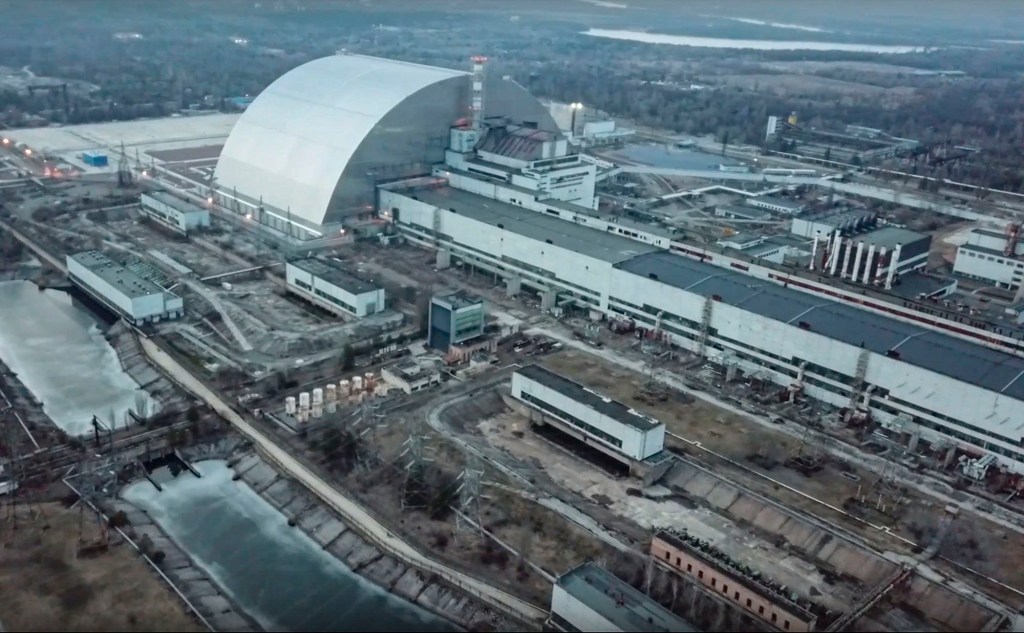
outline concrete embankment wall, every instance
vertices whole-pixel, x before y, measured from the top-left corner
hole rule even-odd
[[[326,550],[343,562],[352,570],[391,592],[465,628],[480,622],[488,622],[497,630],[524,630],[522,624],[514,622],[432,577],[425,576],[418,570],[395,560],[367,541],[325,508],[321,502],[303,487],[279,473],[253,452],[229,462],[239,477]]]
[[[856,579],[867,592],[895,571],[897,564],[866,548],[758,495],[745,491],[728,481],[690,462],[680,461],[666,477],[666,485],[738,523],[750,526],[769,537],[784,549],[797,553],[803,558],[843,576]],[[995,611],[940,583],[914,574],[908,587],[898,593],[898,600],[940,627],[955,630],[978,630],[995,615]]]
[[[156,566],[208,624],[215,631],[236,631],[241,632],[262,630],[258,624],[248,616],[222,591],[217,583],[162,531],[146,512],[119,497],[102,502],[101,506],[109,516],[122,509],[129,520],[124,531],[137,546],[146,535],[152,540],[155,549],[165,553],[165,558]],[[228,459],[244,446],[244,442],[236,438],[229,438],[217,442],[182,450],[183,457],[191,461],[207,459]]]
[[[173,408],[184,404],[186,400],[181,394],[180,390],[161,373],[149,363],[133,331],[122,322],[120,320],[106,332],[106,337],[115,350],[123,370],[145,391],[160,404],[161,409]]]

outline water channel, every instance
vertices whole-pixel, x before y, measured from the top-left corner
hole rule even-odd
[[[284,517],[244,483],[232,481],[232,472],[224,461],[206,461],[194,464],[203,477],[197,478],[186,471],[173,478],[160,472],[162,492],[144,480],[128,486],[122,494],[125,499],[148,512],[158,525],[216,580],[225,592],[265,629],[275,631],[452,631],[452,625],[390,594],[351,571],[297,528],[289,527]]]
[[[819,41],[799,41],[742,39],[674,35],[623,30],[597,29],[591,28],[582,34],[598,37],[633,41],[656,44],[667,44],[696,47],[715,48],[770,50],[799,50],[863,52],[899,54],[922,51],[924,47],[914,46],[884,45]]]
[[[40,291],[35,284],[25,281],[0,282],[0,358],[35,396],[54,423],[72,436],[89,432],[93,414],[109,424],[112,418],[118,427],[123,426],[127,410],[137,408],[137,399],[145,402],[144,407],[153,413],[157,406],[122,369],[115,351],[104,338],[96,319],[65,293],[51,290]]]

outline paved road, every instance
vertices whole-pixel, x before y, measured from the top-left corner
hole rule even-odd
[[[334,510],[350,525],[357,528],[383,550],[409,564],[434,574],[455,585],[493,606],[518,618],[537,623],[543,621],[548,615],[546,611],[465,574],[434,561],[394,535],[362,507],[341,493],[236,413],[216,394],[149,339],[140,339],[144,351],[151,360],[179,383],[209,405],[259,448],[274,463],[309,489]]]

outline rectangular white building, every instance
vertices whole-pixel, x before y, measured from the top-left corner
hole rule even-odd
[[[612,632],[673,632],[688,633],[697,630],[693,625],[672,613],[653,600],[613,574],[592,562],[587,562],[561,575],[553,586],[549,624],[555,629],[561,631]]]
[[[642,414],[623,404],[600,395],[568,379],[537,365],[532,365],[517,370],[512,374],[511,395],[531,407],[570,426],[574,430],[632,460],[641,461],[662,451],[664,447],[665,428],[663,423]]]
[[[786,215],[797,215],[806,209],[806,204],[792,199],[773,196],[765,195],[747,198],[746,203],[751,206]]]
[[[290,291],[335,314],[362,317],[378,313],[385,309],[385,290],[377,284],[359,278],[349,272],[332,260],[312,258],[291,261],[286,263],[286,281]]]
[[[1024,240],[1018,241],[1011,256],[1005,254],[1009,237],[1004,233],[983,229],[974,229],[968,236],[968,241],[957,249],[953,272],[968,277],[988,282],[995,286],[1015,290],[1021,287],[1024,276],[1024,259],[1020,258],[1024,250]]]
[[[94,299],[121,317],[134,324],[141,324],[182,317],[184,313],[182,298],[168,292],[153,282],[143,278],[96,250],[66,256],[69,279]]]
[[[190,232],[210,225],[210,216],[208,210],[184,200],[164,191],[154,191],[141,194],[141,209],[146,216],[175,231],[186,235]]]

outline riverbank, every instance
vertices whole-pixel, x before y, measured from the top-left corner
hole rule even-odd
[[[450,586],[433,575],[425,575],[417,569],[394,559],[369,542],[330,511],[304,487],[279,473],[256,453],[251,452],[229,461],[237,477],[248,485],[289,520],[289,524],[302,530],[321,547],[352,570],[380,587],[465,629],[507,631],[525,631],[523,623],[517,622],[466,596],[464,592]]]
[[[216,631],[237,631],[241,632],[262,630],[254,620],[235,604],[208,572],[199,565],[143,510],[122,498],[118,497],[101,502],[101,507],[110,517],[122,510],[127,520],[123,533],[138,546],[146,538],[152,542],[152,551],[162,551],[165,557],[156,565],[165,576],[165,580],[185,598],[189,606]],[[227,460],[243,448],[244,441],[239,438],[228,438],[213,442],[181,450],[182,456],[190,462],[211,459]],[[179,476],[194,476],[186,472]]]
[[[130,546],[113,532],[106,548],[97,546],[103,542],[101,529],[91,510],[53,502],[18,505],[16,509],[5,508],[6,520],[10,520],[12,512],[17,511],[17,530],[0,528],[4,545],[0,550],[0,613],[9,631],[153,631],[198,632],[205,629],[184,608],[180,600],[158,579]]]

